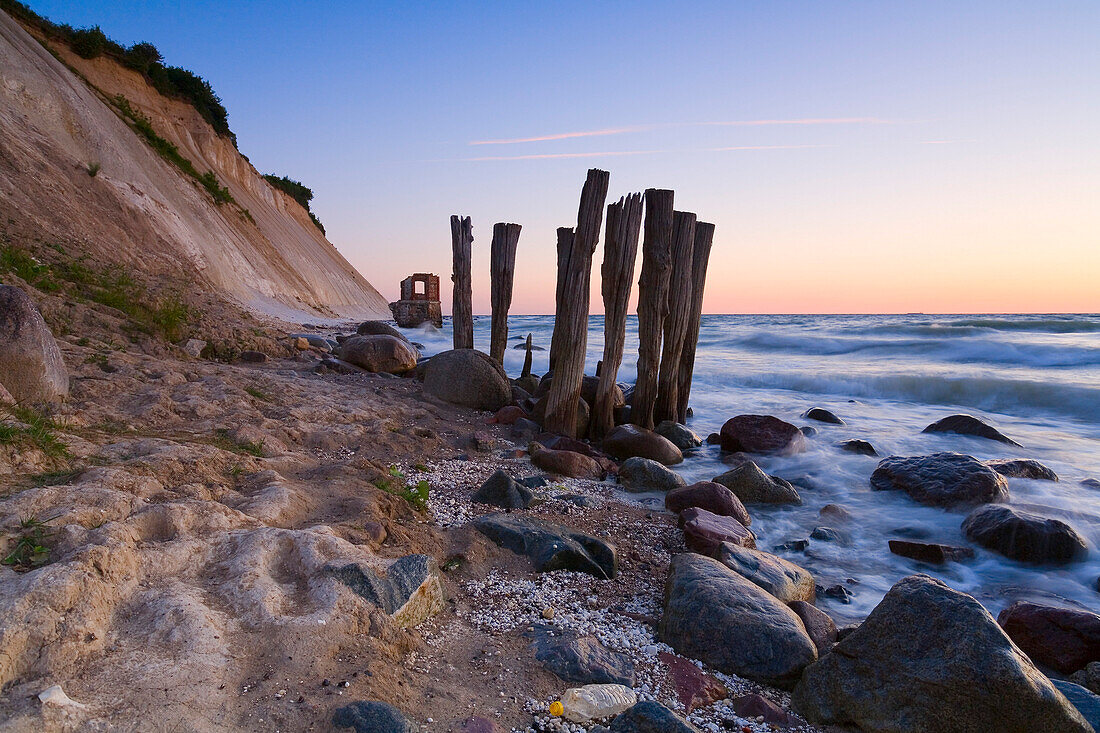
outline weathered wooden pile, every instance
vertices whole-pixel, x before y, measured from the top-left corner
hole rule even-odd
[[[639,239],[644,221],[638,308],[639,349],[637,379],[629,411],[629,421],[648,430],[663,420],[686,421],[705,281],[715,225],[698,221],[695,213],[674,210],[674,191],[650,188],[643,194],[631,193],[608,206],[601,288],[605,314],[603,358],[598,369],[598,386],[587,426],[587,437],[598,440],[614,427],[619,393],[615,382],[623,357],[627,316]],[[581,194],[576,227],[557,229],[557,273],[555,322],[550,351],[551,382],[542,425],[548,431],[574,438],[585,437],[577,420],[587,344],[591,271],[600,233],[610,177],[608,171],[590,169]],[[517,224],[496,223],[491,246],[491,357],[502,365],[508,335],[507,316],[511,301],[516,251],[521,227]],[[470,217],[452,216],[454,349],[473,348],[471,267],[472,233]],[[528,337],[528,366],[531,343]]]

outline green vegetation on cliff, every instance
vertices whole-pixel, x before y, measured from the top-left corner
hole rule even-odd
[[[314,196],[313,191],[300,182],[285,176],[279,177],[272,174],[264,174],[263,178],[276,188],[288,194],[304,208],[321,233],[325,235],[325,228],[317,217],[310,209],[310,202]]]

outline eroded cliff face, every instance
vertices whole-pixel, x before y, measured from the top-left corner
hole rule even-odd
[[[43,242],[62,242],[95,261],[116,263],[148,273],[181,277],[211,288],[254,311],[292,320],[307,318],[389,318],[386,300],[333,248],[294,199],[269,185],[227,139],[218,136],[189,103],[160,96],[140,75],[109,58],[81,59],[62,44],[50,43],[50,51],[13,19],[0,13],[0,225]],[[132,129],[108,100],[122,94],[132,108],[149,119],[157,134],[174,144],[200,174],[212,171],[237,202],[217,205],[206,190],[159,154]],[[100,166],[95,176],[89,175],[89,165]]]

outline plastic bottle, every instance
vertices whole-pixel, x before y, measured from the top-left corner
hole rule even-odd
[[[578,688],[571,688],[566,690],[561,697],[562,717],[575,723],[585,723],[615,715],[636,705],[637,699],[632,689],[619,684],[591,684]]]

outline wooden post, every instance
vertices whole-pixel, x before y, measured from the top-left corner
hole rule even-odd
[[[562,302],[555,318],[555,335],[561,329],[561,336],[558,340],[559,350],[545,412],[544,428],[548,431],[574,438],[578,437],[577,413],[586,354],[592,257],[598,243],[609,180],[609,172],[590,168],[581,196],[576,231],[566,261],[566,272],[562,287]]]
[[[473,348],[472,280],[471,275],[472,243],[473,239],[470,216],[462,218],[453,214],[450,219],[452,239],[453,265],[453,302],[452,307],[453,343],[455,349]]]
[[[638,374],[631,410],[631,422],[648,430],[654,427],[653,417],[658,384],[658,378],[664,320],[667,309],[667,296],[671,265],[671,251],[673,227],[674,191],[649,188],[645,193],[645,225],[642,266],[639,284],[638,318],[639,342]]]
[[[681,357],[678,394],[677,420],[682,423],[686,422],[688,405],[700,326],[704,287],[711,248],[715,228],[713,224],[698,221],[695,228],[695,237],[692,261],[692,302],[688,322],[688,328]]]
[[[599,380],[595,404],[592,406],[589,433],[591,438],[600,439],[614,427],[614,401],[617,374],[622,361],[626,321],[642,218],[642,195],[636,192],[608,206],[604,257],[601,270],[605,336],[603,358],[599,370]]]
[[[658,390],[653,419],[658,423],[665,420],[677,420],[679,401],[679,370],[693,302],[692,295],[692,267],[696,220],[696,214],[676,211],[674,215],[672,258],[668,295],[668,312],[665,320],[664,337],[658,381]]]
[[[490,356],[503,366],[503,360],[507,346],[508,330],[508,313],[512,297],[516,250],[522,225],[511,223],[496,223],[494,227],[491,245],[491,331]]]
[[[558,326],[557,314],[561,314],[563,307],[564,287],[569,255],[573,246],[574,236],[574,229],[569,227],[559,227],[557,231],[557,275],[555,309],[555,326],[552,334],[549,361],[549,370],[553,372],[561,346],[559,342],[563,331],[559,331]]]
[[[531,332],[527,336],[525,345],[526,351],[524,363],[521,374],[521,378],[527,378],[531,376],[531,372],[533,359],[533,338]]]

